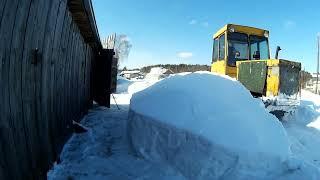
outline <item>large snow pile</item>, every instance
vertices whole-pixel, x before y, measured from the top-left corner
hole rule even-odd
[[[128,88],[133,82],[123,77],[119,76],[117,78],[117,92],[115,92],[119,94],[122,93],[128,93]]]
[[[171,165],[189,179],[225,178],[230,179],[283,179],[302,178],[315,179],[320,177],[318,169],[290,156],[289,143],[285,129],[279,121],[265,110],[263,104],[252,97],[248,91],[237,81],[210,73],[193,73],[185,75],[178,75],[165,79],[142,91],[135,93],[131,100],[128,124],[128,130],[132,149],[138,154],[148,159],[156,161],[163,161]]]
[[[273,116],[266,111],[259,102],[254,100],[248,91],[238,82],[219,76],[203,73],[194,73],[184,76],[179,75],[166,79],[143,91],[137,93],[132,97],[131,104],[131,109],[137,113],[145,115],[176,127],[186,129],[201,135],[217,143],[229,148],[255,152],[265,152],[284,157],[288,155],[289,148],[285,131],[281,123]]]
[[[154,80],[158,80],[163,78],[167,76],[163,74],[167,73],[165,72],[168,70],[162,67],[153,67],[155,68],[151,68],[150,72],[147,74],[145,78],[147,79]]]

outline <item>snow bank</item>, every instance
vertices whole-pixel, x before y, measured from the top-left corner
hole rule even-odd
[[[249,92],[238,82],[232,79],[208,73],[193,73],[191,74],[174,76],[161,81],[143,91],[136,93],[131,100],[131,110],[137,113],[154,119],[161,122],[175,127],[184,129],[204,137],[213,142],[226,148],[235,149],[245,152],[257,152],[266,153],[281,157],[287,157],[289,149],[286,133],[281,123],[272,115],[266,112],[259,102],[253,99]]]
[[[313,164],[319,168],[320,166],[320,153],[319,155],[320,144],[320,96],[307,91],[302,90],[302,95],[300,105],[296,107],[295,111],[289,114],[285,118],[284,125],[287,131],[289,138],[291,146],[291,150],[294,155],[302,159],[303,159],[311,164]]]
[[[133,94],[137,92],[141,91],[156,83],[157,82],[159,81],[157,80],[152,80],[148,79],[148,80],[141,81],[137,81],[132,84],[128,87],[128,92],[129,94]]]
[[[128,88],[133,82],[127,79],[120,76],[118,76],[117,79],[117,94],[124,93],[128,93]]]
[[[223,77],[209,73],[194,73],[185,75],[176,75],[161,81],[150,87],[133,95],[131,102],[127,129],[131,149],[139,155],[151,161],[168,163],[180,172],[188,179],[299,179],[303,178],[316,179],[320,177],[318,169],[297,159],[289,158],[289,145],[287,135],[281,123],[272,115],[266,112],[261,102],[253,99],[248,91],[238,82],[227,77]]]
[[[164,78],[166,75],[163,74],[166,73],[167,69],[166,69],[162,67],[153,67],[155,68],[151,68],[150,73],[147,74],[145,78],[151,80],[158,80]]]

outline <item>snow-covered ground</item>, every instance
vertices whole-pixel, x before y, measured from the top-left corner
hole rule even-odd
[[[128,141],[127,125],[129,106],[133,93],[138,92],[156,83],[158,81],[148,79],[136,81],[130,81],[122,79],[120,90],[112,98],[112,108],[108,109],[100,107],[97,107],[89,111],[88,115],[80,122],[90,130],[86,133],[73,135],[63,149],[61,156],[61,162],[53,167],[48,173],[48,179],[147,179],[187,179],[178,171],[173,167],[163,162],[158,162],[138,156],[131,151]],[[287,135],[290,151],[291,160],[287,162],[289,169],[296,168],[313,167],[320,169],[320,153],[318,152],[320,148],[320,96],[310,93],[306,91],[302,91],[301,102],[294,113],[288,115],[282,123]],[[313,168],[309,170],[305,170],[301,173],[310,173],[308,174],[300,174],[300,176],[287,176],[283,174],[281,179],[295,179],[303,177],[312,177],[317,178]],[[119,104],[120,110],[117,109],[115,103]],[[269,172],[256,172],[261,174],[271,173]],[[268,133],[267,128],[263,133]],[[269,179],[265,178],[260,177],[260,179]],[[269,170],[275,169],[271,167]]]
[[[291,146],[291,150],[294,155],[299,158],[304,160],[313,165],[320,168],[320,111],[320,96],[307,91],[302,90],[302,94],[300,104],[297,108],[294,113],[285,118],[285,121],[282,122],[287,132]]]
[[[119,105],[120,110],[113,104],[111,109],[97,107],[91,110],[88,114],[81,122],[85,127],[89,128],[88,133],[75,134],[71,137],[66,145],[65,145],[61,154],[61,162],[53,167],[53,169],[48,172],[48,179],[54,180],[59,179],[59,180],[86,179],[94,180],[109,179],[121,180],[132,179],[184,179],[183,176],[168,166],[163,164],[151,162],[130,153],[127,141],[126,128],[128,105]]]

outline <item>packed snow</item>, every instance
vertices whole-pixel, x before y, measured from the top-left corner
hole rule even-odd
[[[187,130],[205,137],[210,140],[218,144],[228,148],[248,152],[256,152],[269,153],[284,158],[289,154],[289,145],[287,136],[285,131],[279,120],[265,110],[265,108],[259,102],[254,100],[248,90],[238,82],[229,78],[216,75],[209,73],[192,73],[187,75],[177,75],[166,79],[143,91],[136,93],[131,100],[131,110],[139,114],[147,116],[179,128]]]
[[[162,67],[154,67],[152,68],[151,68],[150,72],[147,74],[145,78],[149,80],[159,80],[167,76],[167,75],[164,74],[167,72],[167,69],[166,69]]]
[[[205,72],[173,76],[135,94],[131,100],[129,116],[129,133],[132,146],[136,153],[148,159],[152,159],[158,162],[165,162],[178,169],[187,179],[218,179],[222,178],[233,179],[263,179],[298,178],[305,177],[313,179],[320,176],[318,170],[298,159],[291,157],[289,142],[286,131],[280,121],[274,116],[267,112],[262,103],[253,98],[247,89],[238,82],[228,77]]]
[[[249,93],[235,81],[227,77],[217,76],[212,77],[206,73],[185,73],[161,80],[153,78],[132,81],[124,79],[118,79],[118,92],[111,97],[112,103],[112,109],[97,107],[93,108],[81,122],[90,131],[82,134],[73,134],[62,150],[60,161],[48,173],[48,179],[187,179],[200,176],[190,176],[185,172],[197,173],[199,168],[204,167],[202,163],[212,164],[201,170],[202,175],[214,172],[216,176],[225,179],[319,179],[320,157],[318,150],[320,146],[320,96],[302,90],[301,102],[294,113],[288,114],[281,123],[263,109],[263,104],[257,99],[252,99]],[[128,114],[147,123],[151,119],[157,122],[162,131],[155,130],[155,125],[150,129],[141,129],[140,135],[144,137],[158,133],[157,137],[166,137],[162,135],[168,133],[167,137],[172,137],[167,144],[161,138],[152,145],[158,149],[158,154],[153,154],[138,148],[139,154],[132,144],[132,137],[127,133]],[[176,154],[175,159],[164,162],[159,153]],[[193,169],[187,169],[176,165],[180,163],[185,164],[184,160],[193,162]],[[209,79],[219,82],[219,86],[201,83],[202,78]],[[183,86],[189,77],[197,82]],[[144,102],[138,102],[148,95],[153,98]],[[182,143],[179,138],[187,138],[191,143]],[[206,126],[208,122],[214,132],[210,132]],[[173,99],[185,97],[181,102],[177,102]],[[172,91],[172,87],[182,87],[176,91]],[[132,103],[130,113],[129,108],[130,100],[137,103]],[[211,88],[210,95],[204,94]],[[190,127],[194,121],[198,123],[194,126]],[[223,91],[219,96],[213,94]],[[185,149],[194,149],[194,151],[185,151]],[[143,109],[150,109],[150,114]],[[207,100],[214,96],[215,100]],[[116,102],[121,109],[116,108]],[[230,101],[246,103],[232,103]],[[226,119],[219,119],[217,115]],[[166,149],[163,145],[170,145]],[[231,89],[222,89],[227,86]],[[144,103],[149,105],[143,108]],[[164,95],[164,91],[169,93]],[[211,115],[215,115],[213,120]],[[210,148],[206,148],[210,144]]]
[[[119,76],[117,78],[117,86],[116,91],[117,89],[117,94],[126,93],[128,93],[128,88],[133,82],[123,77]]]
[[[110,109],[100,107],[96,107],[89,111],[88,115],[80,122],[90,130],[86,133],[78,134],[73,134],[66,145],[64,147],[60,157],[61,161],[59,164],[55,164],[53,168],[48,173],[48,179],[51,180],[88,179],[92,180],[111,179],[127,180],[132,179],[184,179],[182,175],[175,171],[169,166],[160,163],[152,162],[136,156],[130,153],[126,136],[126,125],[128,108],[128,104],[126,105],[120,105],[120,110],[118,110],[114,104]]]

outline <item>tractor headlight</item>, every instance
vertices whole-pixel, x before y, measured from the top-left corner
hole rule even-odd
[[[266,31],[265,30],[264,35],[267,39],[269,37],[269,33],[270,32]]]
[[[234,27],[229,27],[229,32],[234,33],[232,32],[236,32],[235,31]]]

